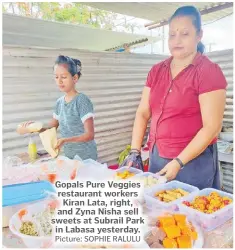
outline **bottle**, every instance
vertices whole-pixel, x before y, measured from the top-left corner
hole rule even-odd
[[[37,149],[36,144],[31,136],[29,141],[28,148],[28,154],[31,162],[34,162],[37,158]]]

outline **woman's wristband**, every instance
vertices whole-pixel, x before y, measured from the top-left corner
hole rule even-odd
[[[139,154],[141,154],[141,151],[138,149],[132,148],[130,151],[130,153],[135,152]]]
[[[183,162],[178,158],[173,159],[176,160],[179,164],[181,169],[185,168],[184,167],[184,166]]]

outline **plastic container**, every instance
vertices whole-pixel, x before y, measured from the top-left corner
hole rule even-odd
[[[154,184],[150,186],[144,186],[144,189],[141,196],[140,196],[138,200],[142,205],[145,201],[144,192],[145,192],[152,187],[158,185],[162,185],[166,183],[167,181],[168,180],[164,177],[156,174],[154,174],[150,172],[145,172],[138,174],[133,177],[133,179],[137,180],[141,180],[144,177],[152,176],[155,179],[159,181],[159,183]]]
[[[166,208],[175,211],[179,210],[178,209],[178,205],[184,198],[185,197],[180,198],[168,203],[161,201],[155,198],[155,193],[160,191],[163,190],[170,190],[180,188],[190,193],[190,194],[196,192],[200,190],[196,187],[177,181],[172,181],[162,185],[155,185],[144,192],[144,198],[146,202],[146,206],[150,209],[159,208],[159,207]]]
[[[140,178],[151,176],[159,182],[155,184],[154,185],[156,185],[164,184],[168,181],[167,180],[164,176],[159,176],[161,175],[154,174],[150,172],[143,172],[138,174],[134,177],[137,179],[142,179]],[[145,186],[145,188],[151,188],[153,185],[151,186]]]
[[[233,142],[233,132],[222,132],[219,134],[219,138],[222,140],[229,142]]]
[[[81,162],[84,164],[84,165],[90,167],[88,166],[95,167],[93,166],[103,168],[107,168],[107,165],[106,164],[102,164],[92,159],[87,159]]]
[[[199,225],[206,231],[211,231],[218,227],[222,225],[227,221],[233,218],[233,203],[232,203],[217,211],[211,214],[206,214],[195,209],[186,206],[186,205],[182,204],[183,201],[187,201],[192,202],[195,198],[197,196],[207,196],[212,192],[216,192],[222,197],[226,196],[229,198],[233,199],[233,195],[222,191],[211,188],[207,188],[192,194],[182,199],[180,203],[179,202],[179,207],[180,211],[190,214]]]
[[[2,208],[3,206],[2,212],[3,218],[2,223],[2,227],[6,227],[9,225],[9,221],[12,215],[17,211],[30,204],[34,204],[36,202],[47,198],[49,193],[54,193],[56,192],[53,186],[47,181],[43,181],[39,182],[35,182],[3,186],[2,191]]]
[[[22,240],[26,247],[31,248],[50,248],[53,244],[53,236],[32,236],[23,234],[19,232],[22,223],[18,215],[19,210],[17,210],[17,211],[11,218],[9,223],[9,227],[12,233],[19,237]],[[46,200],[27,206],[22,207],[26,209],[29,214],[31,214],[41,212],[47,207],[47,204],[52,200]]]
[[[155,179],[159,181],[159,183],[154,184],[151,186],[144,186],[144,190],[143,188],[142,193],[138,199],[138,203],[139,201],[142,205],[145,201],[144,194],[144,192],[150,188],[155,185],[161,185],[165,184],[167,180],[162,176],[155,174],[154,174],[150,172],[143,172],[141,173],[140,173],[134,176],[133,179],[138,180],[136,181],[141,180],[139,181],[143,180],[143,177],[145,177],[151,176]]]
[[[149,212],[148,215],[148,220],[149,218],[148,225],[148,231],[144,233],[144,238],[146,239],[148,235],[152,233],[157,228],[156,226],[157,218],[165,215],[168,214],[174,215],[175,214],[179,214],[179,212],[170,212],[166,210],[160,210],[158,211],[154,210]],[[192,249],[193,248],[203,248],[204,242],[204,236],[202,228],[191,218],[188,214],[180,212],[180,214],[185,214],[188,222],[192,223],[193,227],[194,227],[196,232],[197,232],[198,237],[193,243]],[[156,235],[156,239],[158,238]],[[163,245],[162,248],[164,248]],[[151,231],[150,229],[151,227]]]

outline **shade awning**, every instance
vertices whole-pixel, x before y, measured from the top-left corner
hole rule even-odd
[[[95,51],[101,51],[117,49],[126,43],[135,47],[138,46],[156,42],[162,38],[121,32],[117,32],[101,29],[92,28],[85,26],[49,21],[7,14],[3,14],[3,44],[8,45],[13,45],[32,46],[48,48],[60,48],[79,49]]]
[[[192,3],[194,2],[181,2],[177,3],[173,2],[130,2],[124,3],[126,2],[100,2],[84,3],[87,5],[96,8],[101,9],[112,12],[144,19],[152,21],[159,23],[169,20],[169,19],[176,9],[182,6],[188,5],[192,5],[198,8],[200,12],[204,11],[202,18],[203,22],[213,21],[220,18],[233,13],[232,1],[230,2],[198,2]]]

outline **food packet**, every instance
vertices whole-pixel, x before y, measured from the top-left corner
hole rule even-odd
[[[57,135],[56,128],[53,128],[49,129],[44,132],[40,133],[40,135],[39,135],[41,139],[42,145],[43,145],[45,150],[50,154],[52,158],[56,158],[58,156],[59,152],[59,150],[55,148],[57,144]]]

